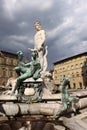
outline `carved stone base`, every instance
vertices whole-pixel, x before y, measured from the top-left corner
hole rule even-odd
[[[17,97],[20,102],[24,102],[29,103],[38,102],[42,100],[42,92],[43,82],[42,81],[44,80],[40,79],[36,80],[36,81],[32,79],[28,79],[24,81],[20,87],[18,91],[18,93]]]

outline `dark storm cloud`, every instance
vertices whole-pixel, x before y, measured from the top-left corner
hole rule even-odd
[[[16,53],[16,51],[21,50],[24,52],[28,52],[27,48],[29,47],[33,48],[33,37],[35,33],[34,24],[35,21],[40,21],[42,25],[42,27],[46,32],[47,37],[46,39],[46,43],[44,44],[48,45],[48,62],[49,66],[52,66],[52,63],[56,61],[76,54],[81,53],[87,50],[87,14],[86,16],[87,8],[87,0],[60,0],[34,0],[30,1],[26,0],[1,0],[0,3],[0,49],[2,49]]]

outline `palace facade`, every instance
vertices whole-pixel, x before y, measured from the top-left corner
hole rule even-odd
[[[87,52],[86,52],[70,57],[67,58],[56,62],[54,64],[54,80],[55,84],[60,85],[61,83],[60,79],[63,77],[70,77],[70,88],[75,89],[82,89],[87,88]]]
[[[8,78],[12,77],[16,77],[16,74],[14,70],[13,70],[16,65],[17,67],[18,61],[18,56],[15,54],[8,52],[4,51],[0,51],[0,86],[5,85],[7,82]]]

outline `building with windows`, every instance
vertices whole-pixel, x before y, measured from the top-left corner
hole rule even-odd
[[[3,85],[5,85],[8,79],[8,78],[12,77],[16,77],[16,74],[14,70],[13,70],[16,65],[17,67],[18,62],[18,58],[17,55],[9,52],[4,51],[0,51],[0,86]]]
[[[70,77],[70,88],[75,89],[83,88],[83,89],[87,87],[87,52],[86,52],[70,57],[67,58],[56,62],[54,64],[54,80],[55,84],[60,85],[61,83],[60,79],[63,77]]]

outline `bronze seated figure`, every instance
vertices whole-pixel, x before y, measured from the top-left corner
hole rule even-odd
[[[15,68],[16,74],[17,72],[18,78],[17,77],[16,81],[13,91],[12,90],[11,95],[13,95],[17,89],[18,91],[18,99],[21,100],[25,100],[23,96],[25,87],[27,87],[27,83],[25,86],[25,81],[23,84],[23,81],[29,78],[31,78],[34,80],[27,82],[30,84],[28,85],[29,87],[32,86],[35,90],[36,92],[32,98],[28,97],[28,102],[30,102],[35,101],[35,102],[40,99],[41,95],[40,97],[41,93],[41,82],[37,81],[39,82],[35,81],[38,80],[41,76],[40,71],[41,73],[41,67],[40,63],[38,59],[38,55],[37,51],[32,51],[32,61],[26,64],[22,61],[23,57],[23,54],[20,50],[18,53],[17,51],[19,61],[19,65],[16,67]]]

